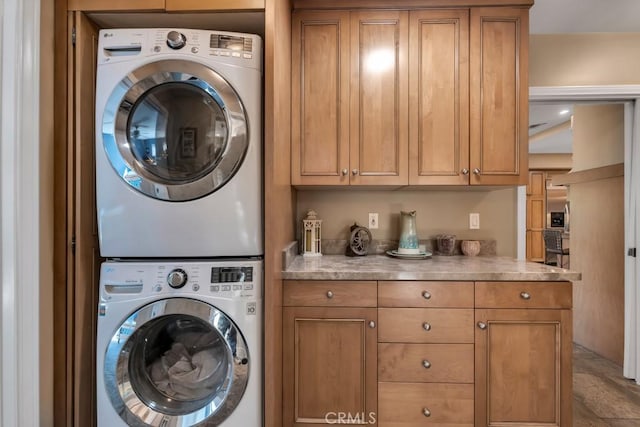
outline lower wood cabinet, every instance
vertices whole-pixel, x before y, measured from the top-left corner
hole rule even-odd
[[[571,359],[572,355],[571,328],[571,315],[569,310],[477,309],[476,314],[476,373],[475,384],[476,392],[476,427],[507,426],[571,426]]]
[[[475,318],[476,322],[475,337],[475,427],[540,426],[572,427],[572,318],[571,314],[572,298],[572,284],[568,282],[475,282]]]
[[[375,308],[327,307],[285,307],[283,320],[284,328],[283,380],[284,426],[309,426],[343,424],[347,421],[351,424],[367,424],[370,420],[374,426],[377,409],[377,314]]]
[[[445,426],[454,427],[572,427],[572,286],[571,282],[445,282],[411,281],[377,282],[284,281],[284,426],[310,426],[337,424],[377,425],[381,427]]]

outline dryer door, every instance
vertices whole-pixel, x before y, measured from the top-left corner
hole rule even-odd
[[[111,340],[106,352],[104,370],[106,390],[116,411],[129,426],[161,426],[166,427],[217,426],[230,415],[242,398],[248,381],[250,362],[247,345],[241,333],[230,319],[223,312],[204,302],[185,298],[171,298],[152,303],[141,308],[126,319]]]
[[[151,197],[167,201],[183,201],[196,199],[208,195],[225,185],[237,171],[245,156],[248,146],[248,128],[245,110],[237,93],[225,79],[213,70],[201,64],[187,61],[165,60],[144,65],[126,76],[115,88],[108,99],[102,122],[103,145],[107,156],[116,173],[131,187]]]

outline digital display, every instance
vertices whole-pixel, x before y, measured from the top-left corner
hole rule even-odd
[[[218,34],[213,34],[210,38],[210,48],[221,49],[227,49],[237,51],[246,51],[251,52],[252,46],[252,40],[248,38]]]
[[[253,267],[213,267],[211,271],[211,283],[228,283],[249,282],[253,281],[252,273],[253,275]]]

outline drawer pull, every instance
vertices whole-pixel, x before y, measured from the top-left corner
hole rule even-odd
[[[429,300],[431,298],[431,294],[427,291],[424,291],[422,294],[423,298]]]
[[[428,408],[424,407],[422,412],[425,417],[429,417],[431,416],[431,412]]]
[[[423,360],[422,363],[422,364],[425,369],[429,369],[431,367],[431,363],[427,360]]]
[[[422,326],[425,331],[429,331],[431,330],[431,326],[428,322],[424,322]]]
[[[369,325],[369,327],[373,329],[374,327],[375,329],[376,325],[375,321],[370,321],[368,325]]]
[[[334,298],[333,297],[334,295],[332,291],[327,291],[326,295],[328,299]]]
[[[487,328],[487,324],[483,322],[478,322],[477,325],[479,328],[483,330]]]
[[[531,297],[530,293],[529,293],[525,291],[520,293],[520,297],[525,300],[529,300]]]
[[[343,168],[341,172],[343,176],[346,176],[348,174],[348,170],[347,168]]]

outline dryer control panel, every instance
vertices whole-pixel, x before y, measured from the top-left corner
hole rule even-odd
[[[262,40],[259,35],[231,32],[185,29],[159,28],[161,29],[106,29],[99,32],[98,64],[104,64],[125,61],[135,57],[150,57],[169,54],[184,55],[188,58],[206,58],[245,67],[254,68],[262,70]]]

